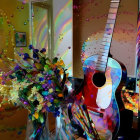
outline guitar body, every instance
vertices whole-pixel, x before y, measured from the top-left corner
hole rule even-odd
[[[107,67],[105,73],[105,77],[99,76],[95,76],[96,74],[98,75],[99,71],[96,70],[96,66],[98,59],[98,55],[94,55],[86,59],[83,65],[84,77],[84,84],[81,90],[81,91],[77,96],[78,101],[83,95],[84,99],[84,103],[87,106],[89,115],[93,122],[101,140],[110,140],[114,139],[116,134],[117,134],[119,127],[119,123],[120,119],[119,114],[119,110],[115,96],[115,92],[117,88],[120,83],[122,74],[122,70],[120,64],[115,60],[111,58],[108,58]],[[104,79],[105,78],[105,83],[102,87],[98,87],[94,84],[94,80],[96,83],[96,80],[102,83]],[[76,112],[76,103],[74,103],[72,107],[72,113]]]

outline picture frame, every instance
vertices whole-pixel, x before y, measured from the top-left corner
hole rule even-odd
[[[26,32],[15,32],[15,41],[16,47],[26,47]]]

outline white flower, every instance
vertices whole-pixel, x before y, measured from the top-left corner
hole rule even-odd
[[[17,102],[19,100],[18,91],[17,91],[13,89],[11,91],[10,89],[11,96],[10,100],[13,102]]]
[[[31,90],[31,93],[34,95],[38,93],[38,89],[34,86]]]
[[[37,106],[37,110],[39,111],[42,110],[43,106],[44,105],[40,104]]]
[[[41,103],[43,103],[43,98],[38,92],[37,96],[37,100]]]

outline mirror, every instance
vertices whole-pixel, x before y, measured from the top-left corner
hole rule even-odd
[[[48,1],[49,0],[45,1],[31,1],[30,18],[31,19],[30,28],[31,39],[31,43],[34,47],[39,49],[44,48],[47,50],[47,54],[50,58],[51,56],[51,49],[52,44],[51,43],[52,34],[51,30],[52,26],[51,19],[52,21],[52,10],[51,5],[52,1]]]

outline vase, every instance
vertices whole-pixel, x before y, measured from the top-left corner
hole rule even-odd
[[[75,140],[75,133],[73,131],[73,127],[72,129],[70,118],[69,120],[68,110],[68,106],[66,105],[62,107],[61,107],[59,111],[60,111],[60,117],[59,115],[56,119],[56,131],[55,140]]]
[[[55,135],[49,132],[49,124],[48,113],[46,113],[45,116],[46,120],[45,118],[45,124],[44,124],[42,132],[38,137],[34,138],[32,136],[33,132],[34,134],[34,129],[35,129],[32,121],[28,119],[27,123],[26,136],[26,140],[53,140],[55,136]]]

